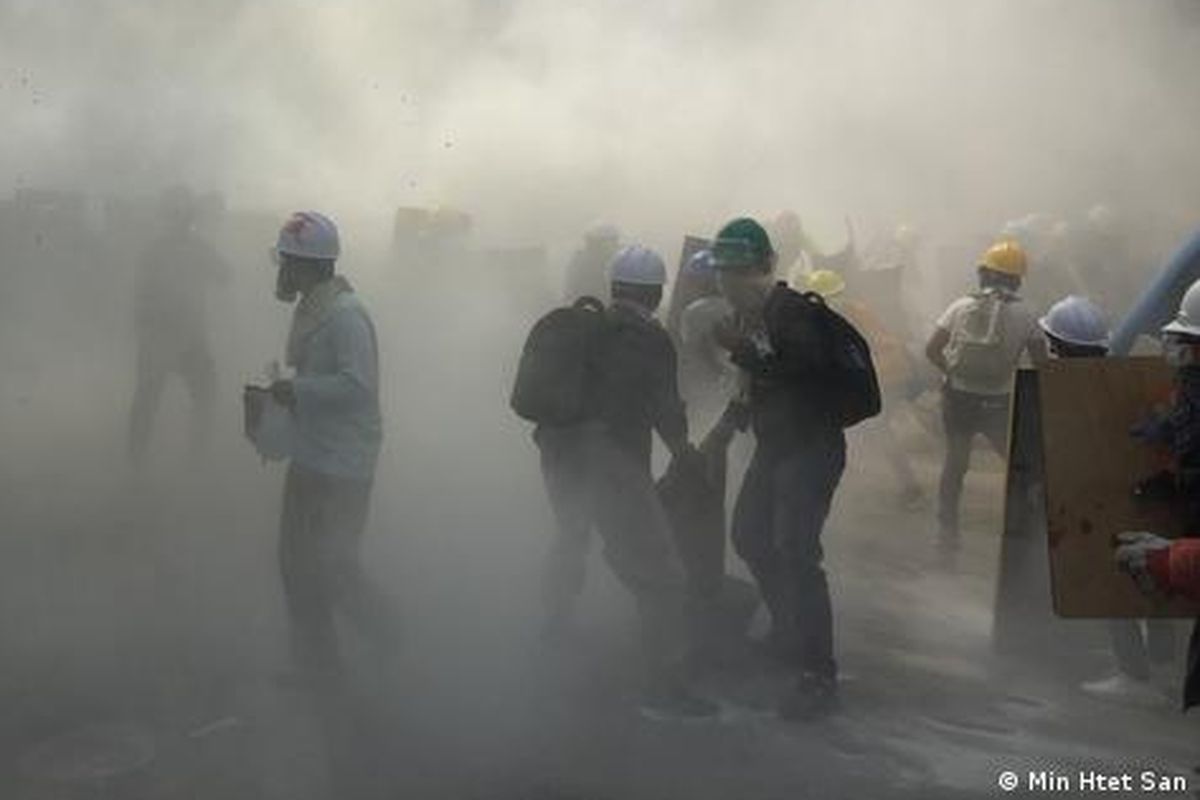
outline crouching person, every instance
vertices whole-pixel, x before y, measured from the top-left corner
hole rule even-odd
[[[684,586],[664,510],[657,495],[651,471],[652,431],[657,431],[674,458],[698,458],[696,450],[689,444],[686,419],[677,386],[676,353],[668,335],[653,316],[661,302],[666,273],[661,257],[646,248],[632,246],[621,249],[610,265],[612,306],[604,310],[593,298],[551,313],[535,326],[526,343],[512,399],[514,411],[538,425],[533,436],[540,450],[543,476],[559,529],[545,566],[544,589],[548,638],[562,641],[584,581],[585,555],[593,533],[601,539],[607,563],[636,600],[648,676],[638,709],[650,719],[712,717],[718,708],[688,691],[683,674],[686,646],[683,613]]]
[[[368,312],[345,278],[334,273],[340,245],[335,224],[325,216],[313,212],[294,213],[281,229],[274,253],[278,268],[276,295],[281,302],[297,302],[287,345],[287,361],[295,376],[275,381],[268,389],[274,402],[288,411],[290,430],[281,520],[279,553],[296,677],[305,683],[326,684],[340,677],[342,669],[335,618],[345,616],[378,646],[390,646],[389,613],[381,596],[368,584],[359,561],[359,545],[366,524],[375,469],[382,438],[376,337]]]

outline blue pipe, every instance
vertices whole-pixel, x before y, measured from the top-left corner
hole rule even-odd
[[[1200,229],[1174,254],[1113,333],[1110,351],[1113,355],[1124,356],[1130,352],[1138,336],[1145,334],[1157,334],[1160,328],[1174,317],[1183,294],[1192,283],[1200,278]]]

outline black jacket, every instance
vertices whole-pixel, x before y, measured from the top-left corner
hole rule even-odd
[[[687,442],[687,424],[683,402],[678,391],[676,350],[667,333],[656,320],[623,303],[616,303],[606,311],[609,322],[597,354],[595,379],[597,416],[617,442],[649,469],[652,445],[651,432],[655,429],[669,448],[674,452]]]
[[[769,353],[748,339],[731,354],[733,362],[748,373],[750,380],[749,400],[751,423],[760,447],[789,450],[824,442],[835,442],[841,439],[842,428],[826,390],[832,357],[826,330],[811,313],[805,313],[797,303],[789,302],[791,290],[781,284],[774,288],[764,307],[764,320]]]

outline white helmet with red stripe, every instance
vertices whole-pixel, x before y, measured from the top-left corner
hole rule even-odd
[[[337,228],[333,221],[323,214],[312,211],[301,211],[293,213],[280,230],[274,252],[276,256],[286,255],[315,260],[336,260],[340,253],[339,237]]]

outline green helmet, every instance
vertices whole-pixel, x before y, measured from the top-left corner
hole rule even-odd
[[[718,232],[711,249],[714,265],[720,271],[750,271],[769,272],[773,268],[774,250],[766,230],[754,219],[743,217],[729,222]]]

